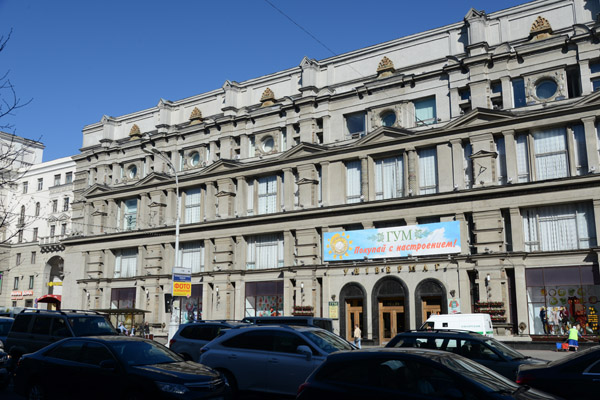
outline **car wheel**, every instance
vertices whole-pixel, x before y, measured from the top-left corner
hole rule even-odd
[[[45,391],[42,385],[36,382],[30,386],[28,393],[28,399],[31,400],[42,400],[46,398],[45,393]]]
[[[236,380],[232,373],[226,370],[219,370],[219,371],[222,375],[225,381],[228,385],[230,389],[233,398],[236,398],[238,393],[237,381]]]

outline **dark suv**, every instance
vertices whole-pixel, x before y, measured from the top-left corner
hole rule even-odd
[[[16,315],[6,340],[5,349],[11,356],[14,361],[18,360],[21,355],[34,352],[56,341],[69,337],[74,337],[104,335],[118,335],[117,331],[105,316],[97,312],[77,310],[63,310],[59,311],[26,309]]]
[[[260,325],[295,325],[299,326],[302,325],[318,327],[333,333],[333,326],[332,319],[326,318],[307,316],[265,316],[263,317],[245,317],[242,322]]]
[[[536,359],[524,355],[502,343],[492,338],[480,334],[467,331],[449,330],[414,330],[397,334],[385,347],[391,348],[395,347],[404,348],[409,347],[442,350],[458,354],[475,361],[503,375],[512,380],[516,379],[517,371],[520,364],[539,364],[549,362],[544,360]]]
[[[169,348],[175,352],[181,355],[184,359],[199,362],[201,353],[200,349],[219,335],[224,330],[246,324],[237,321],[219,320],[213,321],[201,321],[188,323],[180,326],[178,330],[169,342]]]

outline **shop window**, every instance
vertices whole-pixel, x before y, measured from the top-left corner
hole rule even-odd
[[[111,291],[111,308],[116,309],[135,308],[135,288],[112,288]]]
[[[366,132],[366,113],[362,112],[358,112],[360,113],[355,113],[346,115],[345,118],[347,133],[351,138],[358,138],[364,136]]]
[[[202,315],[203,305],[202,301],[203,291],[203,284],[193,284],[191,290],[191,297],[182,297],[182,306],[180,310],[181,314],[181,323],[186,323],[191,322],[198,321],[202,320]],[[212,340],[216,335],[212,334],[207,340]],[[203,339],[200,337],[193,337],[196,339]]]
[[[137,224],[137,199],[128,199],[122,202],[123,214],[123,219],[122,226],[124,230],[132,230],[136,228]]]
[[[401,156],[377,160],[375,161],[375,172],[376,200],[395,198],[403,196],[404,188],[404,184],[403,157]]]
[[[180,246],[179,253],[180,264],[184,268],[188,268],[194,273],[204,272],[205,261],[205,252],[204,243],[201,241],[193,241],[195,242],[184,243]]]
[[[425,98],[426,99],[417,100],[413,102],[415,109],[415,116],[416,126],[427,125],[432,124],[436,122],[436,108],[435,97]]]
[[[284,263],[283,256],[283,236],[280,234],[268,234],[266,235],[261,235],[249,236],[247,239],[247,250],[246,269],[252,270],[255,269],[268,269],[272,268],[283,267]]]
[[[552,251],[586,249],[596,246],[596,236],[592,204],[586,203],[571,204],[524,209],[522,211],[525,247],[525,251],[531,252],[540,251]]]
[[[346,203],[357,203],[361,202],[362,198],[362,185],[361,174],[362,176],[361,161],[358,160],[346,162]]]
[[[245,317],[279,316],[283,314],[283,281],[263,281],[259,282],[247,282],[245,285]]]
[[[186,224],[192,223],[196,223],[200,222],[201,210],[201,188],[195,188],[189,189],[185,191],[185,203],[184,220]]]
[[[518,108],[526,106],[525,86],[523,78],[512,79],[513,101],[514,108]]]
[[[135,277],[137,270],[137,257],[138,253],[136,248],[130,249],[117,250],[115,253],[115,259],[114,278],[118,278]]]
[[[436,148],[429,148],[418,150],[419,168],[419,194],[432,194],[437,193],[437,153]]]

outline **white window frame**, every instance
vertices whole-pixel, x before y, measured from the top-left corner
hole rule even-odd
[[[362,199],[362,171],[361,160],[355,160],[351,161],[346,161],[346,204],[360,203]]]
[[[277,175],[269,175],[269,176],[258,177],[256,186],[257,192],[257,214],[265,214],[274,213],[278,211],[277,204],[278,180]]]
[[[404,197],[404,170],[403,155],[375,160],[375,194],[376,200]]]
[[[263,235],[256,235],[247,237],[246,242],[247,250],[246,269],[251,270],[262,269],[279,268],[284,266],[284,243],[282,234],[267,234]]]
[[[201,216],[201,201],[202,191],[200,187],[185,190],[184,220],[186,224],[192,223],[196,223],[200,222]]]
[[[438,192],[438,183],[437,160],[437,149],[433,147],[418,150],[419,168],[419,194],[433,194]]]
[[[123,226],[122,224],[124,230],[131,230],[136,229],[137,225],[137,198],[130,198],[132,199],[127,199],[122,202],[123,214]],[[135,204],[135,208],[131,207]]]
[[[179,249],[179,258],[181,261],[181,266],[184,268],[190,268],[193,273],[197,273],[204,272],[205,268],[205,247],[203,241],[194,241],[192,242],[188,242],[182,243]]]
[[[566,130],[563,126],[559,128],[549,128],[532,132],[534,152],[534,159],[536,170],[536,180],[538,181],[561,178],[569,176],[569,156],[568,151]],[[557,136],[562,135],[562,140]],[[562,164],[562,171],[560,167]]]
[[[128,278],[133,277],[137,275],[137,264],[138,248],[130,248],[128,249],[120,249],[115,252],[115,265],[113,277],[116,278]]]

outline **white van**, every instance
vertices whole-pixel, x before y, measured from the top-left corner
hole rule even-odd
[[[476,314],[453,314],[431,315],[421,327],[421,329],[427,330],[431,329],[440,330],[449,329],[464,330],[479,333],[493,338],[493,329],[490,314],[478,313]]]

